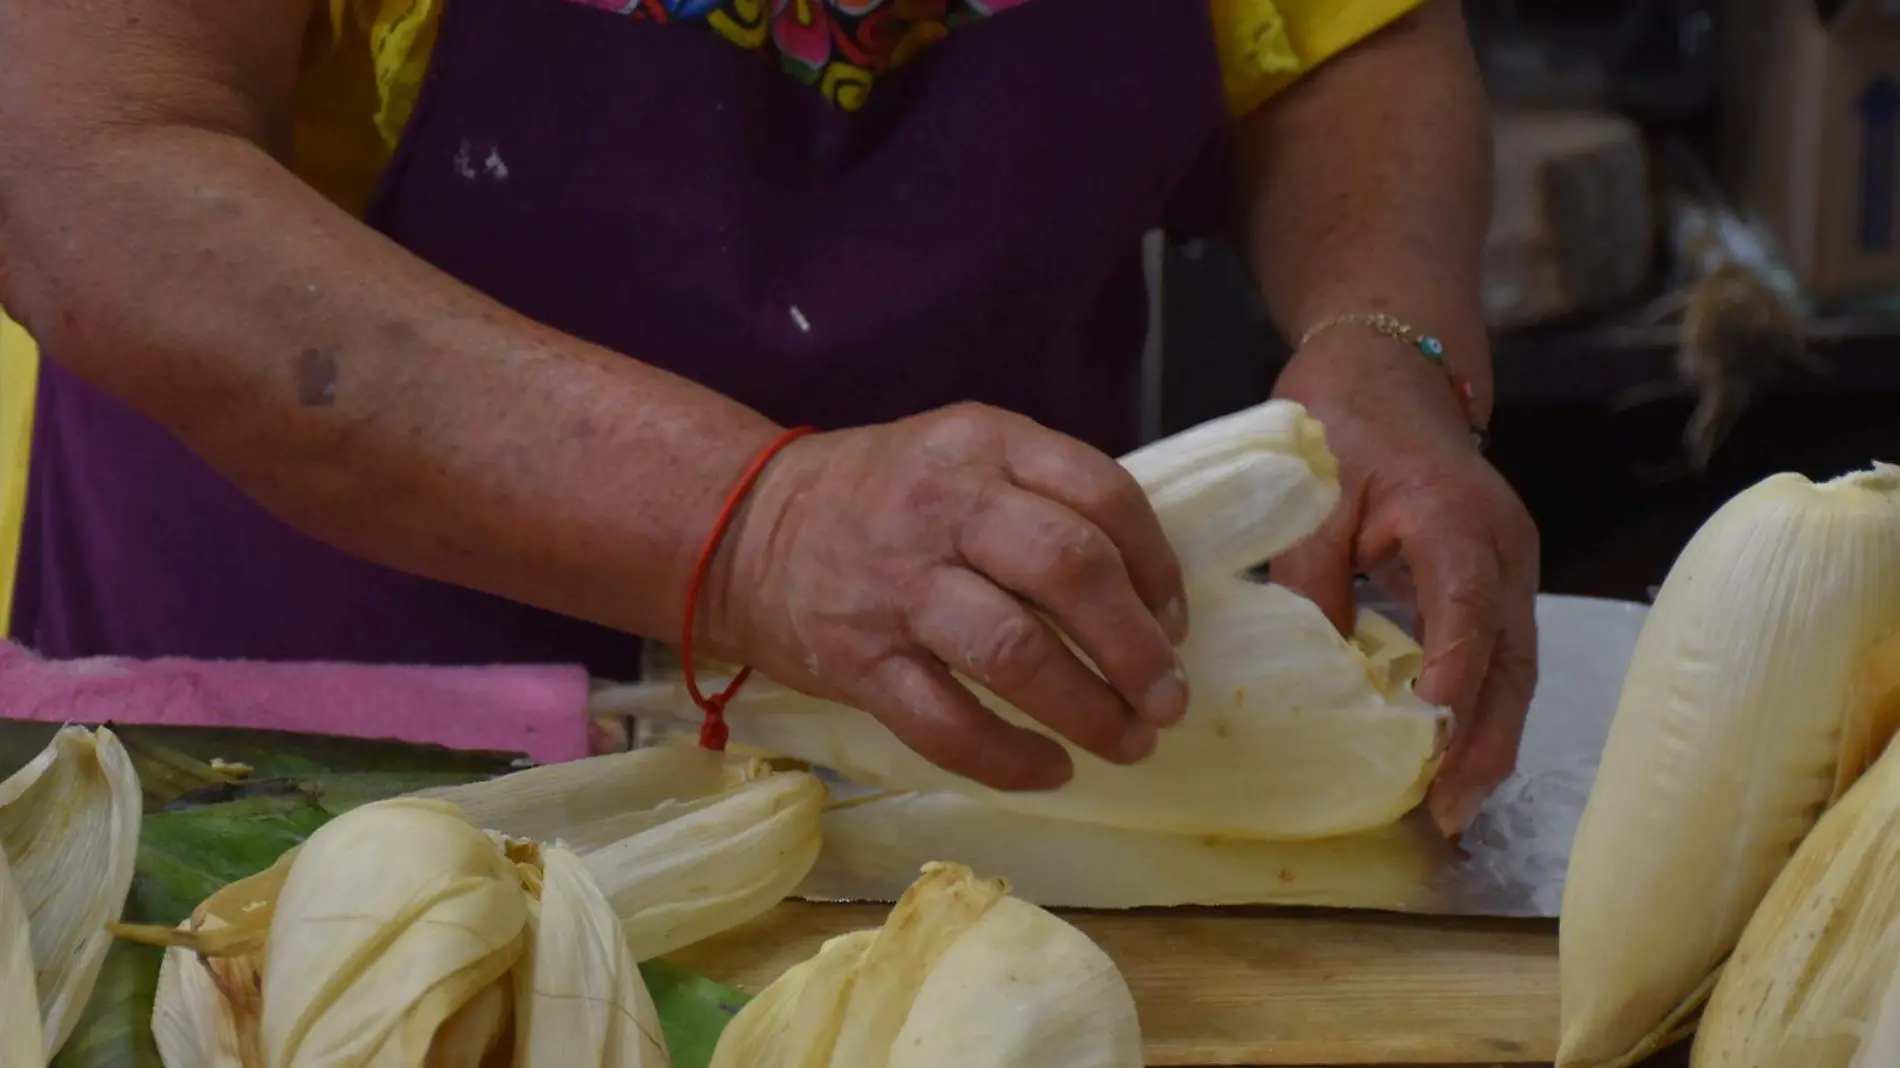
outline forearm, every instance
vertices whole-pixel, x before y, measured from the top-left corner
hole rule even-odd
[[[1473,384],[1476,417],[1485,419],[1491,404],[1491,379],[1478,277],[1490,208],[1491,163],[1488,109],[1455,0],[1430,0],[1420,10],[1325,64],[1242,122],[1239,185],[1248,252],[1275,320],[1293,341],[1328,316],[1386,312],[1444,340],[1454,370]]]
[[[733,478],[774,428],[759,415],[683,380],[539,326],[449,279],[326,203],[249,140],[175,125],[97,135],[10,173],[0,188],[0,296],[38,337],[49,357],[154,418],[273,512],[317,538],[374,561],[648,635],[672,635],[695,552]]]

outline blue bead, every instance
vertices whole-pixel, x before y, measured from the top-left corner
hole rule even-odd
[[[1426,336],[1419,339],[1418,348],[1427,358],[1435,361],[1442,357],[1445,351],[1444,345],[1436,337]]]

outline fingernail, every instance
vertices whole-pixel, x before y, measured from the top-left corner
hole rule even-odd
[[[1455,837],[1467,830],[1483,803],[1483,796],[1466,793],[1455,795],[1435,791],[1428,802],[1435,822],[1446,837]]]
[[[1441,670],[1436,662],[1427,661],[1422,664],[1417,678],[1413,686],[1413,693],[1429,703],[1443,707],[1449,707],[1450,702],[1439,698]]]
[[[1177,655],[1173,668],[1154,683],[1144,696],[1142,714],[1147,721],[1159,726],[1172,726],[1180,721],[1186,714],[1189,701],[1187,674]]]
[[[1038,763],[1029,774],[1023,789],[1029,792],[1043,792],[1056,790],[1066,785],[1073,778],[1074,764],[1068,754],[1058,747],[1048,760]]]
[[[1158,743],[1158,732],[1153,725],[1142,722],[1136,722],[1125,731],[1122,737],[1119,750],[1121,759],[1130,763],[1144,759],[1153,753]]]
[[[1189,627],[1189,617],[1184,601],[1177,597],[1166,603],[1158,615],[1158,620],[1170,641],[1177,646],[1186,640]]]

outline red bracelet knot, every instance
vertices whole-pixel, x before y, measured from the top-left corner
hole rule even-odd
[[[702,548],[690,580],[683,613],[681,647],[682,667],[688,694],[703,714],[699,744],[707,750],[724,751],[730,732],[724,717],[726,707],[751,675],[751,667],[742,668],[719,694],[708,695],[701,691],[696,678],[694,647],[697,609],[710,568],[720,545],[740,506],[770,461],[795,439],[815,432],[812,427],[797,427],[781,433],[755,456],[728,496]]]

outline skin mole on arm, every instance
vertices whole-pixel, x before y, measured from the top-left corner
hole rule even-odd
[[[298,403],[307,407],[330,406],[335,400],[339,368],[337,357],[333,350],[312,347],[304,350],[295,358],[293,375]]]

